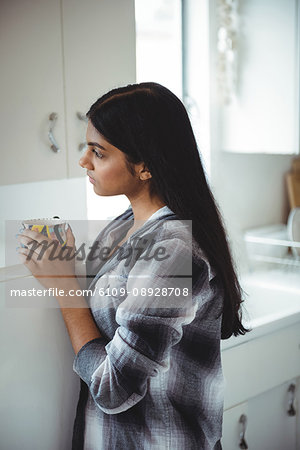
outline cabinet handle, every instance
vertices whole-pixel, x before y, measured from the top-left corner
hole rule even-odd
[[[86,124],[88,121],[88,119],[85,114],[81,113],[82,112],[77,112],[76,114],[78,119],[85,122]],[[85,143],[80,143],[78,147],[79,152],[80,151],[84,151],[83,150],[85,151],[87,147],[87,144]]]
[[[53,135],[53,129],[56,122],[58,116],[56,112],[55,114],[54,112],[49,115],[49,129],[48,136],[51,143],[51,147],[52,151],[56,153],[60,151],[59,147]]]
[[[248,448],[248,446],[245,439],[245,435],[247,419],[246,415],[242,414],[240,417],[239,421],[241,430],[240,433],[240,437],[239,448],[242,449],[247,450]]]
[[[289,385],[288,392],[290,394],[290,398],[289,400],[287,414],[290,416],[294,416],[296,415],[295,400],[295,393],[296,385],[293,383]]]

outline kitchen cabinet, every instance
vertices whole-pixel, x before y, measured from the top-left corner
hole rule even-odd
[[[2,344],[0,348],[1,367],[0,378],[1,401],[0,406],[0,448],[4,450],[64,450],[71,449],[73,428],[80,387],[80,379],[73,370],[74,352],[57,300],[51,295],[19,297],[11,295],[10,290],[18,289],[41,290],[45,288],[33,277],[25,266],[19,264],[0,269],[0,337]],[[76,272],[81,289],[85,289],[85,265],[79,260],[76,264]],[[71,226],[80,231],[79,239],[83,239],[87,229],[84,224],[74,221]]]
[[[86,113],[90,105],[99,97],[111,88],[135,82],[135,29],[134,0],[88,0],[83,2],[79,0],[27,0],[21,2],[17,0],[4,0],[1,4],[0,19],[1,103],[0,107],[1,127],[1,153],[2,157],[0,173],[1,184],[11,184],[83,176],[86,172],[77,164],[82,152],[78,149],[85,140],[86,123],[79,119],[78,113]],[[57,117],[53,127],[53,136],[60,150],[56,152],[52,150],[48,135],[50,123],[49,119],[50,113],[56,113]]]
[[[240,449],[240,434],[243,430],[241,419],[243,414],[246,420],[244,431],[246,443],[251,450],[300,450],[299,430],[300,414],[299,408],[300,388],[300,330],[299,323],[226,350],[222,352],[223,371],[226,381],[222,445],[224,450]],[[286,412],[292,407],[295,411],[290,415]]]
[[[248,418],[248,403],[246,402],[231,408],[223,412],[223,434],[221,442],[223,450],[238,450],[241,448],[239,444],[240,444],[241,440],[240,434],[242,430],[240,422],[240,418],[244,416]],[[247,424],[246,429],[244,436],[245,442],[248,443],[248,435]]]
[[[296,445],[296,420],[297,418],[295,410],[295,415],[291,416],[287,412],[289,408],[289,388],[295,385],[296,380],[292,379],[249,400],[248,405],[248,419],[250,424],[248,432],[248,440],[250,448],[262,450],[293,450],[300,449]]]
[[[296,411],[297,415],[296,422],[296,442],[298,447],[297,450],[300,448],[300,377],[297,378],[296,387]]]
[[[287,412],[289,408],[290,394],[289,390],[291,386],[295,386],[295,392],[294,397],[299,396],[299,378],[296,380],[290,380],[283,384],[232,408],[230,408],[224,412],[223,421],[223,433],[222,442],[223,450],[233,450],[242,448],[242,437],[247,446],[254,450],[295,450],[300,449],[297,434],[297,425],[300,416],[297,407],[294,415],[289,415]],[[292,405],[297,406],[297,401],[294,401]]]
[[[228,105],[219,104],[218,113],[219,147],[224,151],[252,153],[299,154],[299,0],[240,0],[238,9],[237,46],[236,92],[232,102]],[[212,71],[217,71],[217,63],[214,59]],[[212,32],[217,36],[217,22]]]
[[[20,1],[16,0],[6,0],[1,2],[0,13],[0,41],[1,81],[0,85],[1,99],[0,109],[1,137],[0,143],[1,149],[1,161],[0,176],[1,184],[12,184],[24,182],[66,177],[67,171],[66,132],[64,125],[64,107],[62,39],[60,16],[60,0],[49,1],[45,0]],[[54,131],[55,137],[61,148],[59,153],[52,152],[48,138],[48,117],[51,112],[57,112],[58,118]]]
[[[0,350],[1,360],[1,403],[0,407],[1,421],[0,427],[1,441],[0,449],[11,450],[21,449],[26,450],[63,450],[71,448],[72,432],[79,390],[79,380],[72,368],[74,353],[60,310],[56,305],[53,297],[40,297],[40,306],[28,307],[23,303],[23,307],[11,306],[6,301],[5,294],[9,288],[15,289],[21,287],[41,289],[41,285],[33,277],[29,277],[0,282],[0,332],[2,345]]]

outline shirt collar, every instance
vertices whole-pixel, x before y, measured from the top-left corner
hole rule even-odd
[[[167,215],[174,215],[175,213],[166,205],[165,205],[152,214],[145,222],[146,222],[149,220],[155,220],[159,218],[163,217]],[[130,216],[134,214],[133,213],[131,205],[130,205],[127,210],[127,211],[131,213]]]

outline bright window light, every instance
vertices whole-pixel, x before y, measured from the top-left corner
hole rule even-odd
[[[181,0],[135,0],[136,32],[136,64],[137,70],[136,74],[137,82],[150,81],[157,82],[165,86],[182,100],[182,35]]]

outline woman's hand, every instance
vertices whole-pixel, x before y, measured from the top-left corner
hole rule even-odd
[[[76,278],[75,273],[75,238],[69,226],[66,235],[66,243],[63,248],[58,241],[53,240],[36,231],[25,229],[18,237],[19,242],[29,247],[25,248],[20,247],[18,250],[21,262],[30,270],[35,278],[37,278],[42,285],[47,288],[63,288],[69,285]]]

